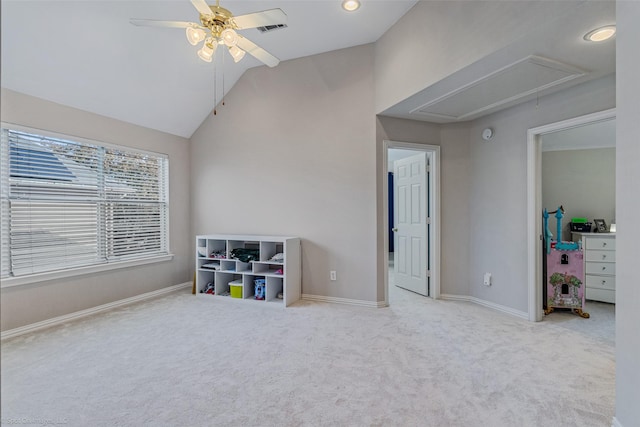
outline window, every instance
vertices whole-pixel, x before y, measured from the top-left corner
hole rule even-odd
[[[142,259],[168,254],[168,158],[164,155],[90,142],[41,135],[4,125],[1,130],[0,160],[1,222],[1,278],[7,278]]]

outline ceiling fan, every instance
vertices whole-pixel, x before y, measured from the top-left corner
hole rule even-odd
[[[202,48],[197,52],[199,57],[206,62],[212,62],[215,52],[219,45],[225,45],[236,63],[242,59],[246,52],[270,67],[274,67],[279,64],[280,60],[238,33],[236,30],[241,30],[260,27],[279,26],[286,24],[287,16],[281,9],[272,9],[238,16],[234,16],[230,11],[219,6],[219,0],[216,0],[216,6],[208,5],[205,0],[190,0],[199,13],[200,23],[180,21],[169,21],[138,19],[130,19],[131,24],[139,26],[185,28],[187,40],[196,47],[200,42],[204,42]]]

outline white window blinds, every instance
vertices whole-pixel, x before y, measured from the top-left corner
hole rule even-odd
[[[2,277],[15,277],[77,267],[82,267],[168,254],[168,158],[163,155],[123,148],[42,136],[3,127],[1,131],[1,165],[0,176],[2,228],[0,269]]]

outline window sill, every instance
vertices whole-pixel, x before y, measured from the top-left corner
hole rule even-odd
[[[68,269],[50,272],[40,273],[19,277],[13,277],[2,279],[0,288],[6,288],[20,286],[71,277],[79,276],[101,272],[139,266],[156,263],[169,261],[173,259],[174,254],[163,255],[140,259],[125,261],[121,261],[92,266]]]

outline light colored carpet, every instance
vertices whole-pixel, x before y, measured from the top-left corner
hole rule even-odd
[[[391,286],[391,308],[375,309],[307,302],[286,309],[261,302],[240,301],[182,292],[6,341],[2,345],[2,423],[47,420],[73,426],[521,426],[610,426],[614,408],[614,363],[613,330],[607,338],[605,327],[593,336],[588,325],[597,323],[597,315],[587,320],[559,313],[539,323],[531,323],[469,303],[425,299]]]

